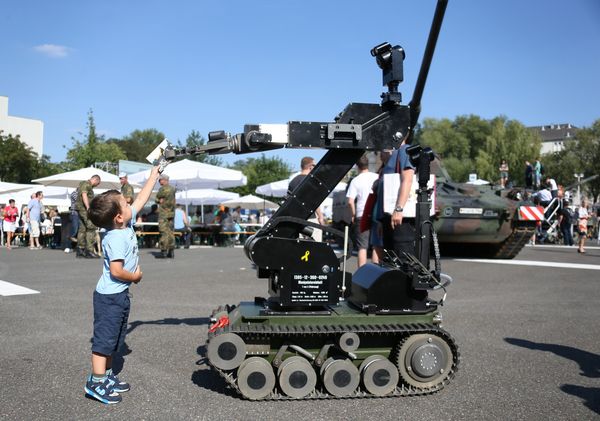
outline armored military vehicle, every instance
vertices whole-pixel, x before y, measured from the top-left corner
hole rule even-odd
[[[501,191],[489,185],[477,185],[453,182],[440,160],[436,158],[432,164],[432,171],[436,176],[436,191],[434,225],[443,255],[460,255],[506,259],[513,259],[527,243],[535,232],[536,222],[544,217],[532,202],[519,200],[514,196],[504,196]]]
[[[413,97],[409,105],[402,105],[398,85],[403,79],[404,49],[385,42],[370,50],[383,72],[383,83],[387,88],[380,104],[350,103],[333,122],[292,121],[282,125],[247,124],[242,134],[230,135],[220,131],[210,133],[208,144],[191,148],[164,150],[166,159],[193,153],[244,153],[285,147],[324,148],[328,151],[261,229],[246,241],[244,248],[247,257],[256,265],[258,277],[267,280],[269,297],[232,305],[221,305],[212,313],[206,349],[208,363],[240,395],[250,400],[285,399],[359,398],[427,394],[440,390],[452,380],[459,365],[459,353],[454,340],[441,326],[442,316],[439,307],[443,302],[450,277],[441,273],[438,256],[430,270],[430,193],[427,184],[433,152],[416,146],[409,148],[409,154],[418,169],[419,190],[416,211],[417,236],[415,254],[389,255],[382,265],[367,264],[352,274],[346,271],[345,256],[339,257],[329,245],[304,236],[314,227],[341,236],[343,232],[306,221],[365,152],[399,147],[404,138],[410,138],[418,118],[422,94],[447,2],[439,0]]]

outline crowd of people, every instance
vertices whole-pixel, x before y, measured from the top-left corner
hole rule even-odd
[[[17,207],[14,199],[9,199],[9,203],[4,206],[0,205],[0,217],[2,220],[1,228],[3,237],[3,243],[7,249],[12,249],[13,247],[26,246],[25,241],[28,239],[29,250],[39,250],[45,247],[55,246],[58,241],[55,235],[55,227],[60,225],[60,218],[55,208],[45,208],[42,201],[43,197],[43,192],[39,191],[32,194],[29,202],[20,209]]]
[[[580,199],[580,204],[573,203],[570,192],[563,189],[554,178],[545,173],[545,168],[538,157],[532,165],[529,161],[525,161],[525,188],[519,198],[532,200],[534,204],[543,207],[546,221],[540,221],[537,225],[535,242],[542,243],[550,240],[550,233],[554,230],[560,233],[557,239],[567,246],[572,246],[576,243],[573,237],[577,236],[577,251],[585,254],[585,242],[589,235],[597,235],[597,210],[591,209],[589,201],[584,198]],[[502,187],[506,187],[508,178],[508,166],[503,158],[499,167]]]

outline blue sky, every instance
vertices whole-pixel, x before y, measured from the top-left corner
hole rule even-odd
[[[97,129],[108,137],[121,137],[136,129],[157,128],[173,141],[184,140],[192,129],[204,134],[221,129],[234,133],[241,132],[245,123],[283,123],[290,120],[329,121],[350,102],[379,102],[382,75],[368,51],[383,41],[401,45],[406,51],[404,82],[400,87],[405,102],[410,101],[435,6],[434,0],[317,1],[313,0],[263,1],[195,1],[191,0],[19,1],[0,0],[0,95],[9,96],[9,114],[45,121],[44,152],[55,162],[63,159],[72,137],[85,130],[87,109],[93,108]],[[600,2],[593,0],[520,0],[486,1],[450,0],[425,92],[421,117],[450,118],[468,113],[490,118],[502,114],[530,126],[565,122],[587,127],[600,116]],[[322,151],[280,150],[266,155],[279,155],[295,169],[302,155],[322,156]],[[227,163],[253,155],[222,155]]]

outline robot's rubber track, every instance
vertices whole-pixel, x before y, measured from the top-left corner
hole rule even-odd
[[[531,226],[523,226],[521,227],[515,227],[509,237],[502,242],[499,248],[492,257],[502,259],[513,259],[529,241],[535,231],[535,227]]]
[[[256,337],[273,337],[280,336],[290,338],[309,335],[314,336],[322,335],[341,334],[345,332],[354,332],[358,334],[370,334],[397,335],[399,341],[413,334],[426,333],[436,334],[447,342],[451,349],[453,361],[450,373],[441,383],[433,387],[425,388],[419,388],[403,384],[399,384],[393,392],[382,397],[389,397],[427,395],[443,389],[452,379],[457,371],[460,358],[459,352],[454,340],[449,333],[437,326],[428,324],[382,324],[360,325],[333,325],[297,326],[250,324],[237,327],[220,329],[213,333],[209,333],[209,340],[216,335],[229,332],[235,333],[245,339]],[[334,396],[324,391],[316,389],[308,395],[300,399],[304,400],[317,399],[343,399],[366,398],[380,398],[360,389],[347,396],[341,397]],[[224,371],[214,366],[208,361],[209,365],[225,380],[230,387],[243,397],[237,385],[236,370]],[[298,398],[292,398],[282,394],[275,388],[267,397],[258,400],[298,400]]]

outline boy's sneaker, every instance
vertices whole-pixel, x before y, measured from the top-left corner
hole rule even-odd
[[[130,385],[127,383],[119,380],[117,376],[113,374],[111,374],[106,377],[109,381],[113,391],[119,393],[121,393],[126,392],[130,390]]]
[[[115,404],[121,402],[122,399],[120,395],[114,391],[108,378],[103,382],[94,382],[90,379],[86,383],[84,390],[90,396],[96,399],[105,404]]]

